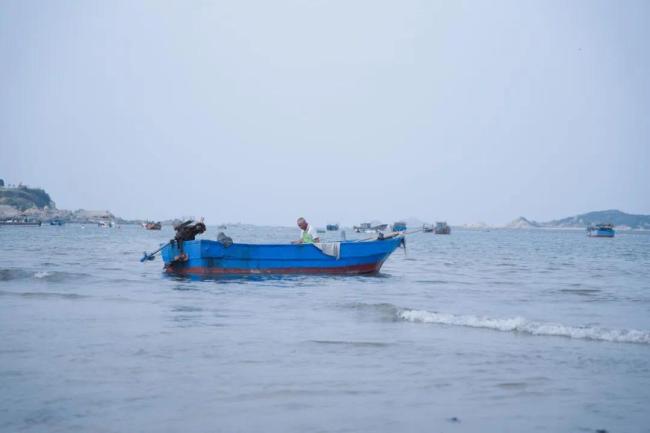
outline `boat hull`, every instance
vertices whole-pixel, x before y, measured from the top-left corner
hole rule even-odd
[[[279,274],[334,274],[353,275],[378,273],[385,261],[402,241],[402,236],[390,239],[367,242],[341,242],[339,258],[325,254],[313,244],[270,244],[266,245],[254,244],[233,244],[227,247],[216,241],[204,240],[187,241],[182,244],[182,251],[176,244],[165,246],[161,251],[166,273],[209,276],[214,275]]]
[[[612,238],[615,236],[615,232],[612,230],[599,230],[595,229],[597,230],[592,230],[588,231],[588,236],[591,237],[599,237]]]

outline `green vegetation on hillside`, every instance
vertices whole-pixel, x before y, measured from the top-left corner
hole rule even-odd
[[[34,207],[42,209],[46,206],[53,208],[56,206],[48,194],[43,189],[35,188],[31,188],[24,186],[18,186],[20,187],[12,188],[0,187],[0,204],[5,205],[9,205],[22,211]]]
[[[616,210],[605,210],[603,211],[595,211],[575,216],[549,222],[544,224],[549,226],[570,227],[581,227],[603,223],[609,223],[618,226],[625,226],[634,229],[650,229],[650,215],[639,215],[629,214]]]

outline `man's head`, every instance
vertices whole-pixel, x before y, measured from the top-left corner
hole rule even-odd
[[[297,223],[298,227],[302,230],[306,230],[308,225],[307,221],[302,217],[300,217],[299,219],[298,217]]]

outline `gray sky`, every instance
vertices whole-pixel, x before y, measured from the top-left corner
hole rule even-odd
[[[413,215],[423,220],[445,219],[453,223],[503,223],[522,215],[542,221],[588,211],[615,208],[634,213],[650,213],[650,1],[374,1],[226,1],[7,1],[0,2],[0,179],[46,188],[60,208],[108,209],[127,218],[167,218],[185,215],[204,215],[210,224],[225,221],[290,225],[301,214],[317,225],[338,221],[349,224],[371,219],[389,221]]]

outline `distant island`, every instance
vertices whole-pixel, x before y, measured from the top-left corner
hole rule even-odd
[[[74,211],[59,209],[46,191],[40,188],[33,188],[21,184],[5,186],[4,180],[0,179],[0,221],[15,219],[39,221],[45,222],[55,220],[70,223],[88,224],[111,221],[117,224],[141,224],[148,221],[142,220],[127,220],[117,216],[106,210],[91,210],[79,209]],[[588,226],[603,223],[610,223],[620,230],[650,230],[650,215],[640,215],[628,214],[619,210],[606,210],[590,212],[549,222],[538,222],[521,216],[501,228],[518,229],[555,228],[579,228],[583,229]],[[484,223],[477,223],[460,226],[471,229],[486,229],[492,227]],[[423,223],[415,217],[405,218],[409,227],[420,227]],[[174,225],[182,220],[176,219],[162,221],[162,225]],[[183,220],[192,218],[184,216]]]
[[[604,223],[611,223],[619,229],[642,230],[650,230],[650,215],[640,215],[628,214],[619,210],[605,210],[601,211],[595,211],[561,219],[544,222],[538,222],[521,217],[514,220],[505,226],[507,228],[519,229],[542,228],[584,228],[592,225]]]
[[[0,178],[0,220],[19,219],[23,220],[46,221],[57,220],[69,223],[96,223],[100,221],[110,221],[120,224],[141,224],[143,220],[126,220],[116,216],[106,210],[87,210],[81,209],[74,211],[57,209],[56,205],[47,192],[40,188],[33,188],[20,184],[16,186],[12,185],[5,186],[4,181]]]

